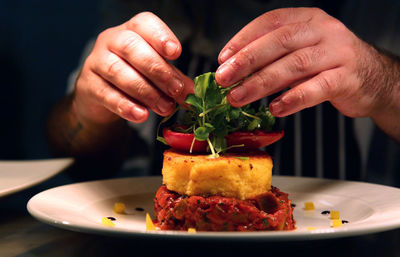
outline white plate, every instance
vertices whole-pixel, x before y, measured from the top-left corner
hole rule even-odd
[[[28,211],[36,218],[46,223],[59,227],[76,231],[109,235],[166,238],[204,239],[255,240],[267,241],[274,240],[302,240],[330,238],[359,235],[388,230],[400,227],[400,189],[379,185],[365,183],[306,178],[275,176],[272,183],[285,192],[289,192],[289,197],[295,205],[294,216],[297,223],[297,229],[292,231],[240,232],[198,232],[194,234],[178,231],[146,231],[145,224],[145,212],[153,214],[153,198],[161,183],[161,177],[147,177],[116,179],[73,184],[55,188],[39,193],[28,202]],[[339,210],[342,219],[350,221],[339,228],[332,228],[329,216],[320,214],[325,210]],[[127,207],[127,214],[117,214],[113,212],[113,206],[115,202],[124,202]],[[101,224],[101,218],[110,216],[116,218],[115,227],[106,226]],[[303,210],[304,202],[312,201],[316,208],[313,212]],[[145,209],[138,212],[137,207]],[[315,230],[307,230],[313,226]]]
[[[64,158],[60,159],[39,160],[27,161],[0,161],[0,197],[8,195],[36,185],[46,180],[59,173],[73,162],[73,159],[69,158]]]

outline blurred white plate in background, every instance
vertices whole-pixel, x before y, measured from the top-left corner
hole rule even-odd
[[[61,159],[35,160],[29,161],[0,161],[0,197],[2,197],[28,188],[38,184],[48,179],[57,174],[63,170],[67,167],[72,164],[73,160],[72,158],[63,158]]]

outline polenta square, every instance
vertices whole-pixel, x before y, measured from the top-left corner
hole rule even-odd
[[[227,197],[232,197],[244,200],[265,193],[271,189],[272,171],[273,166],[271,157],[267,153],[258,150],[247,153],[243,156],[249,158],[242,158],[244,153],[226,153],[223,158],[210,158],[206,155],[197,155],[179,152],[175,150],[171,149],[164,152],[164,159],[162,172],[163,176],[163,182],[167,188],[180,194],[191,195],[204,195],[202,196],[217,195]]]

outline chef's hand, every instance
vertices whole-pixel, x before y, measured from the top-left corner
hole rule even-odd
[[[79,119],[99,124],[109,123],[121,118],[134,122],[144,122],[148,117],[150,109],[156,113],[163,116],[171,114],[175,107],[175,102],[183,103],[186,95],[193,90],[193,82],[165,60],[173,60],[179,57],[182,49],[179,41],[167,25],[152,13],[144,12],[135,16],[124,24],[106,30],[98,36],[93,50],[86,60],[77,80],[73,100],[73,108]]]
[[[273,115],[280,117],[289,115],[301,110],[318,104],[325,101],[329,101],[343,114],[351,117],[372,116],[373,112],[381,110],[383,104],[381,96],[386,95],[391,86],[387,78],[395,76],[383,67],[391,61],[385,56],[380,54],[372,47],[360,40],[339,21],[318,8],[290,8],[275,10],[264,14],[252,21],[233,37],[222,50],[219,56],[220,66],[216,73],[216,81],[223,86],[229,86],[236,82],[243,80],[240,84],[228,93],[228,101],[234,106],[241,106],[285,89],[289,89],[271,102],[269,108]]]

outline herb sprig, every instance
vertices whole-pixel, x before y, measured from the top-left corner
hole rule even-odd
[[[234,85],[228,88],[224,88],[218,85],[215,79],[215,73],[210,72],[200,75],[194,79],[194,94],[189,94],[184,102],[190,106],[179,123],[185,126],[185,130],[181,127],[177,128],[177,131],[188,133],[194,133],[194,139],[208,142],[208,150],[212,153],[210,157],[215,158],[221,153],[232,147],[241,147],[242,145],[227,147],[226,143],[225,136],[235,131],[242,130],[251,131],[257,129],[261,129],[265,131],[270,131],[275,122],[275,117],[269,111],[267,107],[261,106],[256,110],[249,105],[241,107],[233,107],[227,102],[226,94]],[[165,143],[164,139],[157,135],[157,140]],[[162,123],[166,122],[172,115],[163,119]]]

